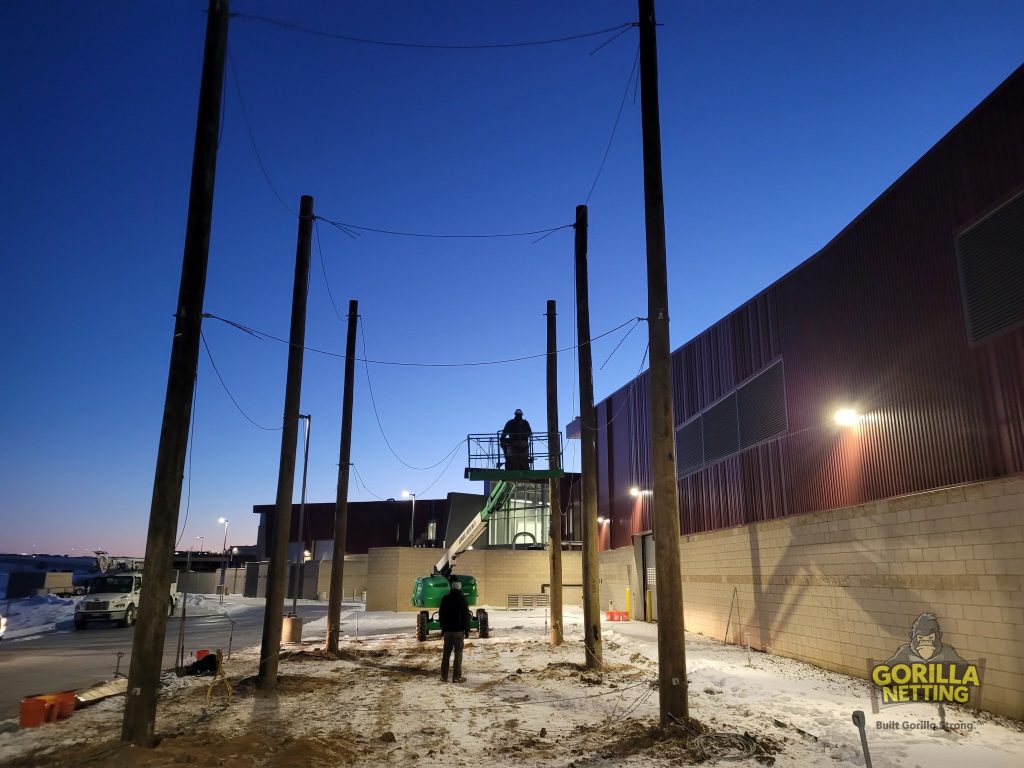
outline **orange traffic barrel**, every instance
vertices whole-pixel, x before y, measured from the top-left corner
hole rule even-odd
[[[75,691],[66,691],[59,694],[58,707],[58,718],[62,719],[69,718],[73,715],[76,707]]]
[[[38,727],[45,722],[48,708],[47,702],[41,698],[36,697],[22,699],[20,707],[19,724],[20,728],[25,728]]]

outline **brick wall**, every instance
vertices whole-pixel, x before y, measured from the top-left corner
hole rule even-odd
[[[686,630],[741,644],[748,633],[752,646],[854,676],[867,677],[868,659],[884,660],[909,639],[911,623],[924,611],[937,614],[945,641],[967,660],[985,660],[981,708],[1024,720],[1024,525],[1024,475],[916,494],[867,504],[683,537],[680,543]],[[631,546],[602,554],[602,609],[624,592],[633,552]]]

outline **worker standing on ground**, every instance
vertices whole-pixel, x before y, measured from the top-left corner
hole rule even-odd
[[[470,627],[470,612],[467,599],[463,593],[461,581],[453,575],[450,579],[450,592],[442,598],[439,607],[439,621],[443,635],[443,649],[441,669],[441,682],[448,682],[449,661],[454,649],[454,664],[452,670],[452,682],[457,683],[465,682],[462,672],[462,661],[464,641]]]
[[[506,463],[506,470],[529,470],[529,444],[532,430],[528,421],[523,418],[523,413],[521,409],[516,409],[513,419],[509,420],[505,425],[499,441],[505,455]]]

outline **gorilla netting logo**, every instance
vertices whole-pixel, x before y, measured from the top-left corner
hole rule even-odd
[[[942,633],[937,616],[932,613],[922,613],[913,623],[910,635],[910,642],[900,647],[893,656],[883,663],[876,664],[869,662],[871,674],[873,711],[877,713],[879,707],[915,702],[977,704],[977,694],[980,688],[979,663],[969,662],[961,657],[951,645],[942,642]]]

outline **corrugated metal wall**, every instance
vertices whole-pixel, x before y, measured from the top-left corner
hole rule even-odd
[[[819,253],[672,355],[676,426],[683,424],[777,359],[784,361],[788,429],[784,434],[723,459],[679,480],[682,533],[711,530],[760,520],[856,504],[921,490],[1024,472],[1024,329],[1019,327],[975,346],[968,342],[955,248],[957,234],[1024,189],[1024,66]],[[601,547],[627,546],[632,534],[651,529],[649,498],[629,496],[630,487],[650,488],[648,381],[645,374],[599,404],[599,514],[613,518]],[[858,427],[840,428],[832,419],[835,410],[848,405],[865,415]]]

